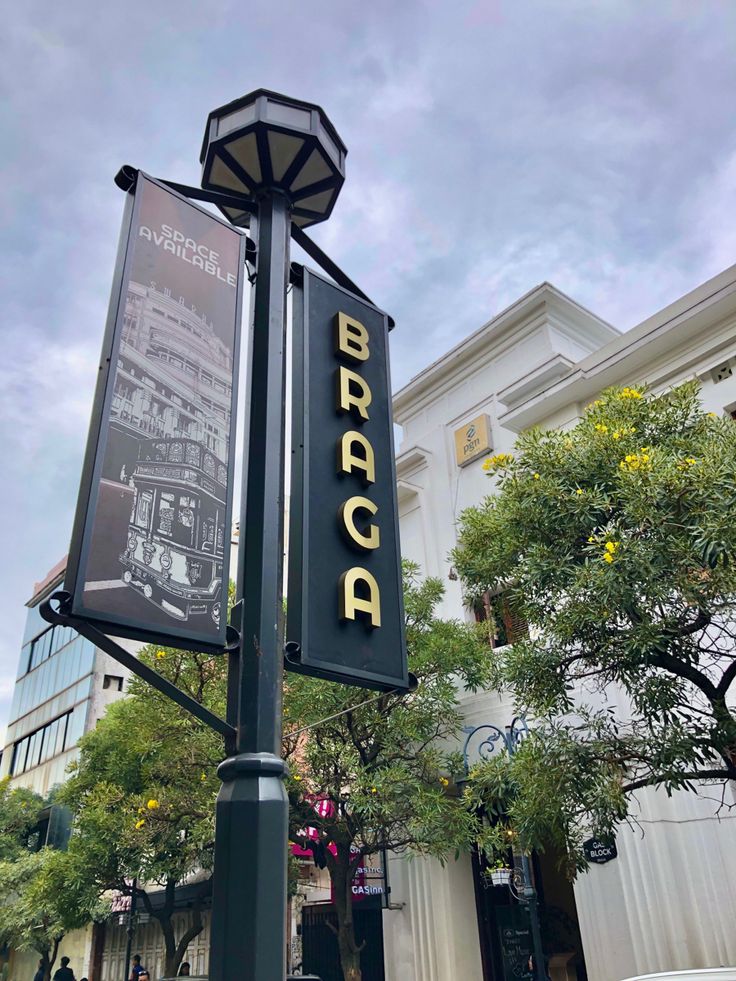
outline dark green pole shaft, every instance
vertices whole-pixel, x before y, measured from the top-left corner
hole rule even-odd
[[[257,221],[257,266],[248,343],[246,442],[244,453],[237,591],[242,610],[240,659],[231,659],[231,711],[237,703],[237,735],[236,754],[222,762],[218,771],[223,783],[216,805],[216,819],[210,981],[284,981],[286,940],[288,801],[283,781],[285,766],[280,756],[283,655],[282,600],[284,477],[286,289],[289,264],[290,212],[286,197],[274,191],[260,200]]]

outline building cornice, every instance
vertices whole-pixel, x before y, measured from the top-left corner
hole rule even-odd
[[[718,361],[717,352],[734,339],[732,322],[736,316],[736,266],[732,266],[576,364],[563,377],[548,384],[524,400],[514,399],[507,401],[498,396],[508,408],[499,415],[499,424],[516,433],[540,423],[551,414],[571,404],[584,404],[607,386],[621,382],[632,384],[642,381],[643,374],[653,386],[706,357],[709,350],[714,352],[714,364]],[[669,352],[673,352],[657,377],[652,377],[651,364],[658,356],[666,357]]]
[[[41,581],[34,584],[33,594],[25,605],[29,607],[37,606],[46,596],[51,594],[63,581],[65,575],[68,556],[65,555],[46,575]]]
[[[593,314],[549,283],[544,282],[527,293],[429,366],[396,393],[393,399],[394,417],[398,424],[420,409],[425,402],[434,400],[444,391],[462,383],[469,374],[475,373],[518,343],[531,332],[546,326],[560,332],[589,349],[593,345],[599,346],[618,336],[618,330]]]

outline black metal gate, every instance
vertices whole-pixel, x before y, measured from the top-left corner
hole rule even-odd
[[[302,972],[316,974],[324,981],[343,981],[336,935],[327,923],[328,919],[336,926],[336,916],[332,904],[304,905],[302,912],[302,943],[303,963]],[[353,911],[357,943],[366,942],[361,958],[362,981],[385,981],[382,924],[382,910],[380,904],[370,899],[354,906]]]

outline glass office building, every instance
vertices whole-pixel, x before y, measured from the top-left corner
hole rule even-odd
[[[61,584],[66,563],[61,562],[36,586],[29,605],[2,761],[1,776],[10,776],[14,786],[26,786],[43,795],[63,781],[66,769],[76,753],[76,745],[84,732],[93,727],[109,702],[122,691],[127,673],[93,645],[70,628],[50,625],[41,618],[39,604]]]

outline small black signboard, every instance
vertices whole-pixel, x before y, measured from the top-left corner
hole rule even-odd
[[[287,666],[294,670],[358,686],[382,689],[408,688],[388,354],[388,317],[383,311],[305,268],[302,286],[294,289],[292,453],[287,620]]]
[[[529,959],[533,950],[533,944],[528,909],[520,906],[510,906],[506,907],[496,907],[495,912],[500,939],[502,962],[505,981],[517,981],[517,979],[530,978]]]
[[[583,843],[583,848],[586,859],[590,862],[597,864],[604,864],[618,857],[617,848],[615,842],[604,842],[595,838],[591,838]]]

